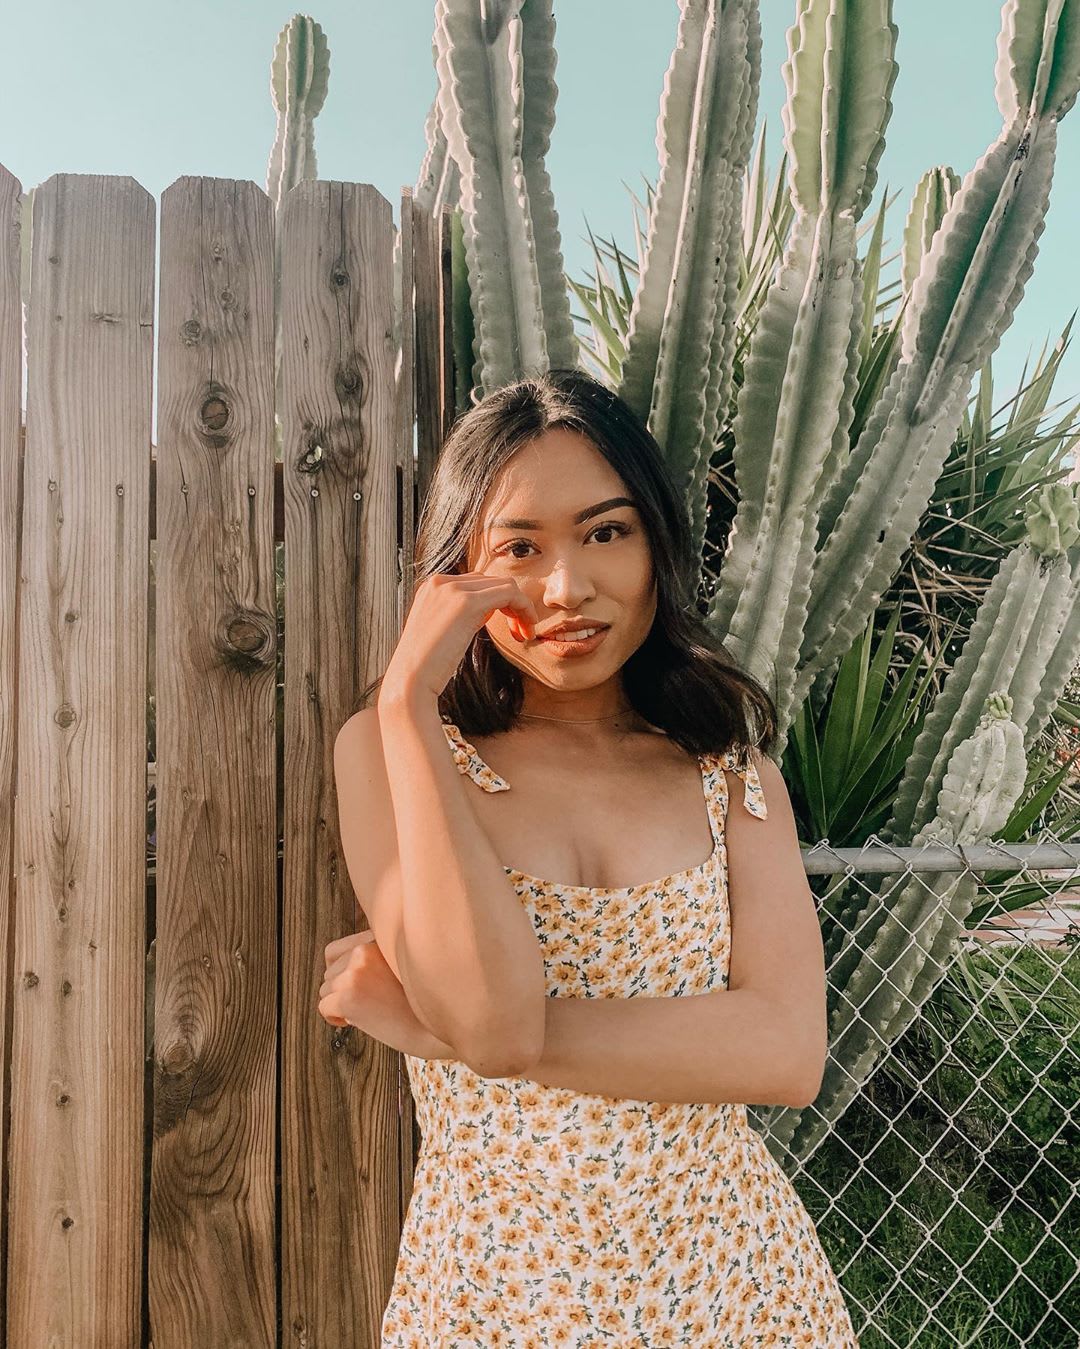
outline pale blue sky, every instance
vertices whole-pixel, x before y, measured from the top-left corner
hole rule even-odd
[[[182,174],[251,178],[263,186],[276,121],[267,84],[277,32],[295,11],[288,5],[240,0],[212,4],[204,0],[45,0],[8,11],[3,31],[12,59],[0,84],[0,159],[27,189],[57,172],[130,174],[155,196]],[[632,207],[624,182],[643,200],[643,175],[656,183],[656,111],[679,19],[676,0],[556,0],[558,111],[548,163],[559,211],[567,273],[582,281],[593,260],[584,225],[633,254]],[[390,201],[397,220],[401,186],[414,183],[424,151],[423,123],[436,86],[431,54],[433,0],[395,0],[391,5],[326,0],[309,13],[323,25],[332,51],[329,96],[315,126],[320,178],[372,182]],[[886,218],[886,255],[896,250],[911,191],[925,169],[944,162],[962,178],[1001,130],[993,86],[1000,5],[993,0],[894,0],[899,74],[872,209],[878,208],[885,189],[902,191]],[[1025,295],[994,357],[996,411],[1015,390],[1028,352],[1030,370],[1046,338],[1051,344],[1080,300],[1080,271],[1073,260],[1080,207],[1080,106],[1062,120],[1049,216]],[[763,62],[758,128],[765,118],[770,171],[779,163],[786,31],[796,12],[795,0],[762,0]],[[1056,385],[1057,400],[1080,400],[1080,354],[1075,335]]]

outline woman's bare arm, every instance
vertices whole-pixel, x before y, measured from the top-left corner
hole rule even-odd
[[[378,701],[378,720],[396,831],[402,900],[396,959],[405,993],[423,1023],[462,1053],[465,1062],[485,1076],[506,1075],[537,1059],[545,1032],[545,987],[541,952],[533,926],[466,794],[475,788],[463,779],[448,748],[436,699],[426,694],[399,693]]]
[[[545,1037],[541,1058],[515,1075],[540,1084],[618,1098],[676,1102],[744,1103],[804,1106],[816,1099],[822,1083],[827,1053],[826,973],[820,922],[802,861],[794,816],[783,776],[773,761],[755,755],[770,814],[762,821],[739,807],[742,784],[734,773],[726,772],[729,802],[725,831],[732,926],[729,988],[681,997],[585,998],[560,997],[547,999]]]

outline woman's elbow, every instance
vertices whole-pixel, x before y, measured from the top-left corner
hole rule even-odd
[[[792,1076],[797,1085],[797,1090],[793,1092],[793,1099],[788,1103],[796,1108],[805,1109],[812,1105],[819,1095],[823,1084],[827,1056],[816,1045],[811,1049],[802,1055]]]
[[[546,1008],[546,997],[539,1021],[533,1016],[529,1029],[508,1034],[507,1018],[501,1018],[501,1025],[486,1035],[472,1037],[464,1060],[469,1068],[479,1076],[487,1078],[501,1078],[527,1074],[539,1061],[543,1051]]]

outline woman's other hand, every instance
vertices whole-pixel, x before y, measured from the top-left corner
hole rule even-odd
[[[335,1026],[352,1025],[381,1042],[411,1056],[429,1059],[452,1059],[456,1057],[453,1048],[434,1035],[417,1017],[406,997],[404,990],[375,942],[374,932],[370,930],[346,935],[328,944],[325,949],[326,968],[319,994],[318,1012],[328,1023]]]

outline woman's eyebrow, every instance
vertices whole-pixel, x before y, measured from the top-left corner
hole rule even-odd
[[[582,510],[573,517],[573,523],[578,524],[596,515],[621,506],[635,507],[635,503],[631,499],[624,497],[613,497]],[[542,522],[529,519],[504,518],[490,520],[488,528],[501,527],[524,530],[539,530],[543,528]]]

